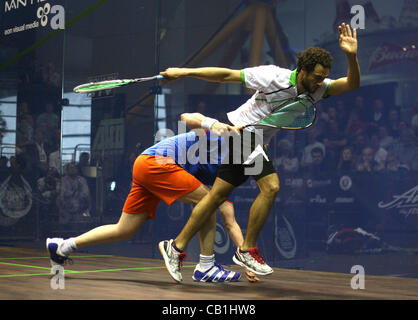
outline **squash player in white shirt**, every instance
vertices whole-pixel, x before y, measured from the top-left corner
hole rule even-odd
[[[357,57],[357,31],[351,29],[349,25],[343,23],[338,27],[340,49],[345,53],[348,64],[347,76],[334,80],[328,78],[333,59],[329,52],[323,49],[311,47],[300,53],[298,57],[296,70],[290,70],[271,65],[236,70],[214,67],[192,68],[170,68],[160,74],[168,81],[175,80],[186,77],[191,77],[214,82],[241,82],[245,87],[257,90],[251,98],[237,109],[227,114],[229,120],[233,125],[238,127],[253,123],[266,115],[285,98],[289,98],[304,94],[310,95],[313,100],[317,101],[324,97],[339,95],[357,89],[360,85],[360,69]],[[191,239],[205,223],[211,213],[216,211],[217,207],[224,202],[233,190],[249,178],[243,174],[244,165],[224,164],[219,168],[217,178],[210,192],[195,207],[188,221],[178,236],[174,239],[161,241],[159,247],[165,261],[166,267],[173,272],[180,272],[180,266],[177,256],[184,250]],[[233,258],[234,262],[259,275],[266,275],[272,273],[273,269],[266,264],[256,245],[257,238],[267,218],[279,188],[279,179],[270,159],[263,158],[262,174],[254,176],[260,191],[250,209],[246,235],[243,244],[237,250]],[[267,144],[278,129],[264,129],[263,134],[263,144]],[[208,129],[218,120],[209,118],[205,118],[199,126]]]

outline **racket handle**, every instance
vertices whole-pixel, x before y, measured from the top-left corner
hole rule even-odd
[[[157,80],[161,80],[165,78],[163,75],[157,75],[156,78]]]

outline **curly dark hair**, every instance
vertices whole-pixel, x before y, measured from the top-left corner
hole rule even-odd
[[[319,64],[326,68],[332,68],[333,58],[328,50],[317,47],[310,47],[305,50],[300,52],[298,56],[296,64],[298,72],[304,67],[308,73],[312,72],[317,64]]]

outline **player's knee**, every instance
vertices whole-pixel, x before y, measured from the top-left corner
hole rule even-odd
[[[210,194],[210,197],[209,201],[214,204],[218,207],[228,199],[228,195],[223,194],[223,193],[218,192]]]
[[[117,230],[116,235],[117,240],[121,241],[125,241],[129,240],[134,236],[136,232],[135,231],[128,228],[123,228],[119,226],[118,226]]]
[[[280,190],[280,186],[278,181],[276,182],[272,182],[265,185],[263,187],[261,190],[262,193],[268,196],[275,197],[279,191]]]

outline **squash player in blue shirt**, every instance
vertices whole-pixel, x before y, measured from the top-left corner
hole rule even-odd
[[[146,220],[154,218],[156,209],[161,199],[168,205],[177,200],[188,203],[195,204],[209,192],[208,186],[212,185],[216,177],[218,168],[222,160],[221,151],[222,136],[236,130],[231,126],[219,122],[213,123],[211,119],[199,114],[183,114],[181,119],[193,128],[210,128],[211,131],[195,130],[165,139],[147,149],[136,159],[133,170],[133,176],[132,189],[125,202],[119,223],[97,227],[77,237],[67,239],[57,238],[47,238],[47,250],[49,251],[52,265],[63,265],[71,253],[82,247],[109,242],[128,240],[137,232]],[[216,215],[213,215],[199,232],[201,249],[200,260],[193,273],[193,280],[204,282],[235,282],[240,278],[240,273],[226,270],[221,265],[217,264],[213,253],[216,228]],[[243,236],[240,228],[235,220],[232,202],[226,201],[219,208],[226,228],[232,240],[237,247],[243,242]],[[182,281],[181,274],[170,274],[177,283]],[[248,281],[258,281],[255,275],[247,272]],[[201,155],[206,151],[206,157]],[[204,123],[209,119],[210,123]]]

